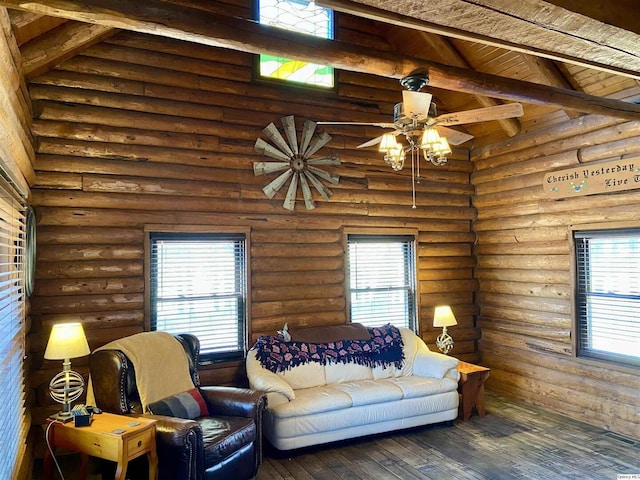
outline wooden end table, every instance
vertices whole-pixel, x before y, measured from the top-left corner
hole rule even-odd
[[[474,406],[479,416],[483,417],[486,413],[484,399],[484,383],[490,374],[490,369],[488,368],[460,361],[458,365],[458,369],[460,376],[458,390],[461,394],[461,407],[462,417],[464,421],[468,420],[472,413]]]
[[[156,450],[156,420],[118,415],[106,413],[93,414],[92,424],[85,427],[75,427],[73,421],[67,423],[55,422],[49,430],[49,441],[53,450],[57,447],[81,453],[82,459],[79,478],[86,479],[88,456],[92,456],[116,462],[117,466],[114,480],[125,480],[129,460],[147,454],[149,466],[149,480],[156,480],[158,472],[157,466],[158,462]],[[45,448],[44,467],[45,479],[52,479],[53,460],[49,448]],[[130,422],[140,422],[139,425],[130,425]],[[121,433],[113,433],[119,429],[124,431]],[[47,426],[53,421],[47,419]]]

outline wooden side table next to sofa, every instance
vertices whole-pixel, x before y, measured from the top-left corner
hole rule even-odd
[[[461,395],[461,405],[462,419],[465,421],[470,418],[473,408],[475,408],[479,416],[483,416],[486,414],[484,400],[484,383],[490,374],[490,369],[488,368],[461,361],[460,360],[458,367],[460,373],[459,388]]]
[[[149,480],[157,480],[156,430],[155,426],[156,420],[151,419],[131,417],[107,413],[93,414],[93,420],[91,425],[83,427],[75,427],[73,422],[64,423],[56,422],[51,426],[49,433],[49,442],[52,448],[60,447],[72,451],[80,452],[82,456],[82,462],[79,472],[82,479],[86,478],[87,462],[87,456],[92,456],[116,462],[117,466],[115,480],[124,480],[126,475],[127,467],[129,461],[142,455],[147,455],[149,462]],[[52,479],[52,465],[53,461],[50,451],[46,447],[44,461],[45,479]]]

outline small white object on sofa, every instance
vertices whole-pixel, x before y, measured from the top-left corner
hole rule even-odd
[[[247,355],[246,366],[250,388],[267,392],[268,404],[264,419],[264,434],[271,444],[281,451],[417,426],[454,420],[458,414],[458,359],[429,351],[425,343],[409,329],[400,328],[405,359],[402,367],[373,368],[353,363],[334,363],[326,365],[311,362],[280,373],[274,373],[262,366],[253,349]]]

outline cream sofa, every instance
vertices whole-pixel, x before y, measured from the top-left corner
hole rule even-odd
[[[458,414],[458,359],[430,351],[424,342],[409,329],[400,329],[403,345],[404,359],[402,366],[372,367],[351,363],[307,363],[282,372],[275,373],[263,367],[256,354],[255,347],[247,355],[246,365],[250,388],[267,392],[268,404],[264,417],[264,435],[278,450],[287,450],[412,427],[454,420]]]

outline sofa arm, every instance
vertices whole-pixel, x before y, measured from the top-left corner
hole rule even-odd
[[[202,472],[204,467],[203,448],[203,438],[201,428],[197,421],[157,415],[144,415],[143,417],[157,420],[156,427],[156,442],[157,454],[160,462],[161,478],[173,479],[198,480],[197,472]]]
[[[210,415],[216,415],[235,416],[251,418],[255,420],[259,420],[266,405],[266,397],[264,393],[248,389],[234,387],[214,386],[201,386],[200,390],[207,404]]]
[[[425,348],[418,351],[415,357],[413,367],[413,375],[442,379],[452,370],[454,371],[453,376],[457,379],[459,375],[457,371],[459,360],[453,357],[434,352],[432,352]]]

